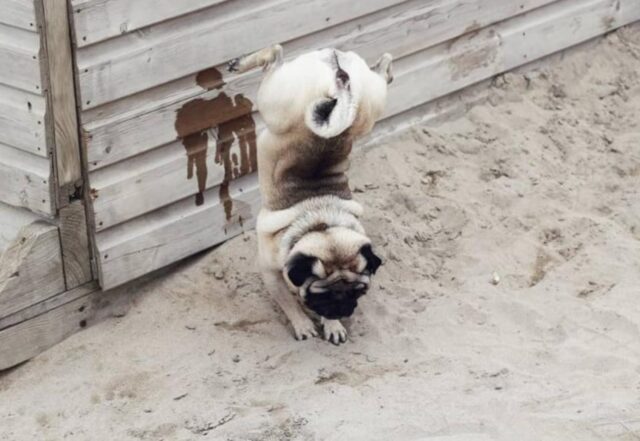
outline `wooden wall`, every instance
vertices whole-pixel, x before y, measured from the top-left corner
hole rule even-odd
[[[103,288],[110,288],[220,242],[253,226],[259,203],[252,151],[262,123],[254,105],[260,74],[227,75],[223,66],[227,60],[274,43],[283,43],[288,58],[314,48],[331,47],[356,51],[372,63],[383,51],[393,53],[395,82],[391,85],[386,119],[495,75],[579,43],[640,18],[639,0],[274,0],[135,0],[71,0],[82,137],[88,164],[100,278]]]
[[[92,278],[85,211],[82,199],[82,170],[77,119],[67,0],[0,0],[0,371],[21,362],[56,343],[80,326],[60,313],[70,308],[81,298],[98,289]],[[76,312],[75,316],[83,315],[87,312]]]
[[[52,172],[51,155],[47,142],[47,120],[48,112],[46,94],[46,81],[42,69],[46,57],[36,16],[36,7],[33,0],[0,0],[0,201],[17,207],[23,207],[47,216],[52,216],[55,212]]]

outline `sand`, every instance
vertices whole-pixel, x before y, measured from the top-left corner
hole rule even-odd
[[[526,74],[514,73],[496,78],[488,93],[488,100],[455,120],[414,128],[354,154],[352,185],[366,208],[365,224],[385,261],[371,291],[349,323],[349,341],[339,348],[322,340],[295,342],[282,314],[265,293],[255,267],[255,237],[251,233],[187,261],[162,275],[108,295],[116,313],[31,361],[0,376],[0,440],[8,440],[442,440],[640,440],[640,199],[640,25],[614,33],[587,49],[571,52],[560,62]]]

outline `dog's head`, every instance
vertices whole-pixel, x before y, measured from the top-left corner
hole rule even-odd
[[[285,279],[294,287],[296,287],[306,306],[319,315],[328,319],[337,319],[351,316],[356,308],[358,299],[368,291],[372,276],[381,264],[381,260],[373,251],[369,239],[362,234],[344,227],[334,227],[328,228],[324,225],[319,225],[316,230],[305,234],[290,251],[283,271]]]
[[[324,49],[302,55],[291,61],[284,63],[270,71],[261,84],[257,101],[260,112],[271,132],[276,134],[293,133],[303,136],[309,132],[324,138],[331,138],[348,131],[355,138],[363,135],[371,130],[376,120],[382,113],[386,101],[387,85],[391,80],[391,56],[385,53],[373,68],[369,68],[364,60],[353,52],[344,52],[333,49]]]

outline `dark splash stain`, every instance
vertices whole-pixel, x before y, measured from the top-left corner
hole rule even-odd
[[[227,220],[231,219],[233,206],[233,201],[230,195],[229,189],[229,185],[232,180],[250,173],[257,171],[257,143],[255,131],[255,124],[250,113],[248,113],[218,126],[218,139],[216,153],[215,162],[223,166],[225,174],[220,189],[220,199],[223,204]],[[233,143],[237,139],[239,146],[240,156],[238,165],[234,166],[231,150]],[[236,106],[251,108],[251,101],[240,95],[235,96]]]
[[[185,103],[177,112],[175,126],[178,136],[182,141],[187,153],[187,178],[191,179],[195,175],[197,179],[198,191],[196,195],[196,205],[202,205],[204,201],[204,193],[208,174],[207,161],[209,134],[210,129],[217,129],[215,163],[223,166],[224,175],[219,192],[220,200],[224,208],[228,224],[232,222],[234,202],[237,204],[238,220],[240,224],[250,216],[250,205],[233,200],[230,195],[229,186],[232,180],[257,171],[257,149],[255,129],[255,123],[252,116],[253,103],[241,94],[231,97],[222,91],[215,98],[209,99],[198,98]],[[220,72],[212,67],[197,74],[196,83],[205,90],[222,89],[225,83]],[[230,151],[236,140],[238,144],[239,155]]]
[[[197,133],[183,138],[183,144],[187,152],[188,162],[187,178],[192,180],[194,173],[194,167],[196,172],[198,187],[199,191],[196,195],[196,205],[202,205],[204,202],[203,192],[206,187],[206,182],[208,174],[206,162],[208,137],[206,133]]]
[[[221,72],[215,68],[210,68],[199,72],[196,76],[196,83],[202,88],[206,90],[221,89],[225,84]]]

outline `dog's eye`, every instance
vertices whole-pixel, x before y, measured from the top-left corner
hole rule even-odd
[[[286,269],[288,278],[294,285],[298,287],[302,286],[307,279],[313,275],[312,268],[313,264],[318,260],[314,257],[306,255],[298,253],[292,257],[288,263]]]

